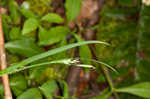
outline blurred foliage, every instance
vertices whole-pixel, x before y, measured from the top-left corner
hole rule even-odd
[[[114,90],[104,90],[104,92],[97,96],[90,99],[106,99],[116,92],[119,93],[119,99],[137,99],[150,98],[150,86],[150,76],[149,72],[150,68],[149,66],[150,62],[150,47],[149,49],[150,42],[149,37],[150,39],[150,22],[150,6],[142,4],[141,0],[107,0],[103,8],[99,13],[100,19],[97,23],[92,29],[96,30],[96,40],[108,42],[111,46],[95,46],[92,53],[90,47],[86,45],[79,47],[79,57],[81,58],[81,62],[85,64],[94,64],[93,62],[85,60],[92,58],[94,53],[98,60],[102,61],[109,64],[118,70],[118,74],[113,71],[109,71],[111,78],[114,82]],[[49,0],[24,0],[20,5],[14,0],[0,0],[0,6],[8,10],[8,11],[2,13],[2,17],[3,29],[5,37],[6,42],[5,47],[7,51],[8,59],[8,65],[16,64],[26,58],[38,55],[48,50],[64,46],[71,43],[85,41],[80,35],[74,33],[79,31],[77,29],[73,30],[69,29],[67,24],[71,22],[76,18],[80,11],[82,0],[65,0],[63,6],[65,11],[64,15],[59,15],[57,11],[51,6],[53,1]],[[72,99],[69,96],[69,91],[67,83],[64,80],[68,71],[68,67],[58,64],[53,64],[52,67],[43,66],[19,72],[14,74],[10,76],[10,85],[13,95],[17,99],[52,99],[53,97],[57,98],[66,99]],[[71,50],[64,52],[36,61],[31,64],[37,64],[49,61],[73,57],[75,56],[75,49],[71,49]],[[104,75],[100,74],[96,79],[96,83],[104,83],[109,82]],[[2,84],[0,84],[0,99],[4,99],[4,93]],[[61,96],[54,95],[57,90],[61,90]],[[95,72],[101,73],[98,67]]]

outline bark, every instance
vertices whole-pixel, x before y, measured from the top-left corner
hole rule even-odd
[[[4,38],[2,26],[2,20],[1,7],[0,10],[0,55],[1,67],[2,71],[3,69],[7,68],[7,63],[5,51],[4,44]],[[5,99],[13,99],[12,96],[10,89],[9,83],[9,79],[8,75],[4,75],[2,78],[3,85],[4,87],[5,95]]]

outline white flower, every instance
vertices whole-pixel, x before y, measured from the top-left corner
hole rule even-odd
[[[142,0],[142,3],[146,5],[146,6],[150,6],[150,0]]]
[[[22,7],[25,9],[29,9],[30,7],[29,3],[25,1],[25,2],[22,3]]]

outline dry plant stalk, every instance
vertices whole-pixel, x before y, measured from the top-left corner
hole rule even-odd
[[[5,51],[4,44],[4,39],[2,25],[2,11],[1,10],[3,9],[0,8],[0,54],[1,68],[2,70],[6,68],[7,68],[7,63]],[[5,99],[13,99],[12,96],[9,84],[9,79],[8,75],[4,75],[2,78],[2,80],[4,88],[5,95]]]

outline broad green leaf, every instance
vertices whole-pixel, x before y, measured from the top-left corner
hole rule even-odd
[[[11,24],[9,23],[12,23],[12,20],[10,16],[5,13],[2,13],[2,22],[4,19],[7,23]]]
[[[65,99],[69,99],[69,89],[67,84],[64,80],[60,80],[60,78],[58,81],[62,90],[63,94],[63,98]]]
[[[24,92],[27,88],[27,82],[25,78],[22,74],[17,74],[10,77],[10,86],[12,90],[15,95],[16,96],[17,96]]]
[[[19,27],[14,27],[10,30],[9,34],[9,38],[12,40],[15,40],[20,38],[21,36],[21,32]]]
[[[25,34],[29,33],[37,29],[39,25],[39,23],[37,19],[33,18],[30,18],[26,20],[23,27],[22,33]]]
[[[24,38],[26,39],[12,41],[5,44],[5,48],[11,52],[12,53],[27,57],[28,57],[38,54],[42,52],[41,48],[36,45],[33,39],[29,38]]]
[[[46,21],[52,23],[63,23],[64,21],[62,17],[55,13],[49,13],[41,18],[43,19],[41,20]]]
[[[128,93],[131,94],[145,98],[150,98],[150,82],[144,82],[142,83],[136,84],[131,86],[122,88],[116,89],[116,92]]]
[[[52,60],[57,60],[69,57],[69,56],[66,52],[62,52],[60,53],[59,53],[50,57],[49,59]],[[55,45],[55,48],[67,45],[67,41],[65,37],[64,39],[63,39],[58,43]]]
[[[91,52],[89,47],[87,46],[89,45],[83,45],[85,46],[80,46],[79,49],[79,55],[81,59],[84,58],[91,59]],[[74,34],[76,39],[77,39],[78,42],[84,41],[82,38],[77,35]],[[85,64],[90,64],[90,61],[84,60],[80,60]]]
[[[82,0],[66,0],[65,5],[66,11],[67,23],[68,23],[74,19],[75,19],[75,17],[79,14],[81,7]]]
[[[8,6],[10,13],[10,15],[12,19],[15,24],[18,24],[19,20],[18,6],[16,2],[14,1],[16,0],[10,0]]]
[[[47,65],[42,66],[44,65],[40,65],[39,67],[38,65],[36,69],[36,67],[34,68],[30,68],[32,69],[28,68],[30,69],[29,72],[29,78],[34,80],[35,81],[39,83],[42,82],[43,78],[43,73],[44,73],[47,66]]]
[[[27,9],[20,9],[20,10],[24,17],[25,16],[27,18],[36,18],[38,16],[35,16],[33,12]]]
[[[61,26],[56,26],[58,27],[53,27],[48,31],[41,27],[40,26],[39,35],[39,45],[40,45],[44,46],[53,44],[58,42],[64,39],[67,33],[71,32],[70,31],[67,27]]]
[[[43,99],[41,94],[38,88],[31,88],[27,90],[19,96],[18,95],[17,99]]]
[[[46,82],[40,87],[39,86],[40,89],[43,93],[47,99],[52,99],[52,97],[54,93],[58,87],[56,81],[54,80],[50,80]]]

